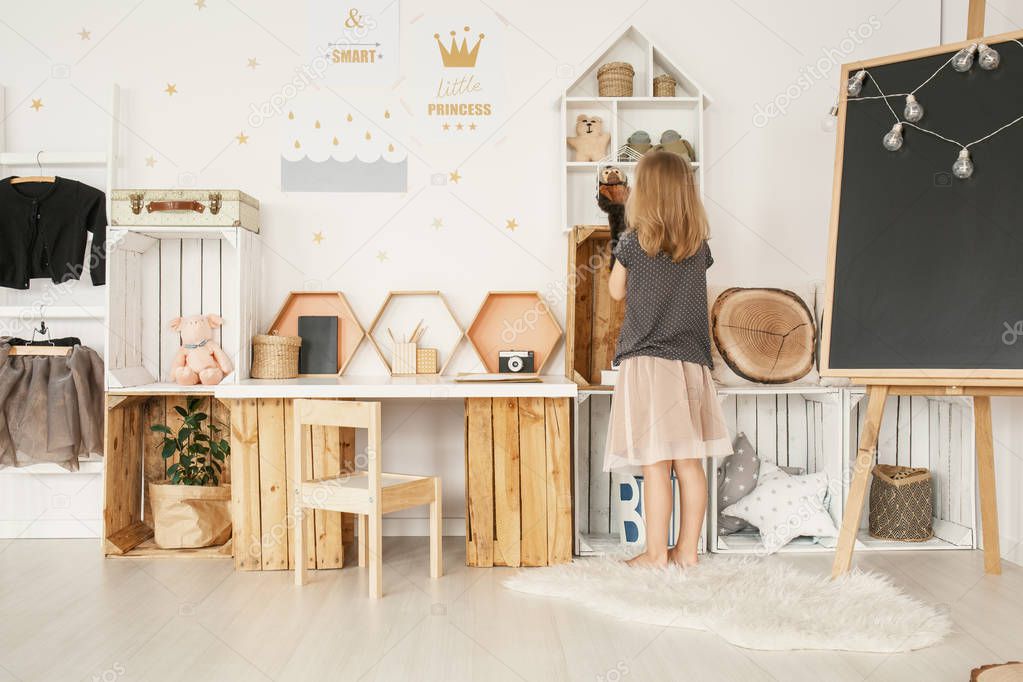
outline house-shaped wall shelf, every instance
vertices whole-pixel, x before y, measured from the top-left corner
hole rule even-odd
[[[606,214],[596,205],[597,177],[600,166],[612,163],[622,168],[630,178],[637,162],[632,159],[620,160],[617,151],[638,130],[646,131],[655,145],[665,130],[675,130],[695,148],[696,156],[692,163],[702,196],[703,186],[703,160],[706,154],[703,132],[704,110],[712,100],[695,80],[678,67],[655,45],[635,27],[629,27],[611,39],[594,62],[564,93],[561,103],[563,138],[560,142],[563,171],[563,230],[569,230],[575,225],[592,225],[607,224]],[[565,139],[575,135],[576,118],[581,114],[600,116],[610,139],[606,160],[594,162],[576,161]],[[601,97],[598,90],[597,71],[601,65],[615,61],[628,62],[635,70],[633,97]],[[653,79],[662,74],[669,74],[677,83],[675,97],[653,97]]]

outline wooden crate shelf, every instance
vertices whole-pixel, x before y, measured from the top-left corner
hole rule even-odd
[[[244,228],[158,228],[118,226],[110,230],[107,291],[109,318],[106,346],[106,386],[111,391],[136,387],[143,393],[171,392],[167,382],[172,361],[180,345],[180,336],[168,326],[172,318],[182,316],[215,313],[224,318],[224,325],[214,331],[216,339],[233,361],[236,370],[223,379],[228,383],[247,378],[251,362],[251,342],[258,312],[260,244],[258,235]],[[202,388],[185,387],[183,391],[203,392]]]
[[[176,430],[180,425],[181,419],[174,407],[184,407],[192,394],[163,395],[108,395],[104,477],[103,541],[104,553],[109,556],[178,556],[231,557],[230,541],[226,546],[192,549],[161,549],[153,543],[152,514],[148,497],[148,483],[166,479],[166,468],[174,460],[164,460],[161,455],[162,434],[150,431],[153,424],[165,424]],[[230,412],[225,404],[207,395],[203,395],[202,409],[226,437],[230,428]],[[222,483],[231,483],[231,464],[228,460],[222,474]]]
[[[600,388],[601,371],[611,369],[618,334],[624,315],[624,303],[612,300],[608,287],[610,268],[610,230],[607,226],[593,225],[574,226],[569,234],[567,286],[566,337],[566,376],[584,388]]]
[[[472,398],[466,400],[466,562],[468,566],[544,566],[571,561],[573,548],[572,489],[571,477],[572,423],[570,400],[565,398]]]

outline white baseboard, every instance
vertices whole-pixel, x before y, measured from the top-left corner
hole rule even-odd
[[[7,519],[0,520],[0,538],[7,539],[19,538],[24,539],[67,539],[100,538],[102,520],[98,518],[92,519],[61,519],[37,519],[33,520]]]

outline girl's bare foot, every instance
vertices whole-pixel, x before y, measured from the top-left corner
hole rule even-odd
[[[668,560],[666,555],[655,556],[644,552],[624,562],[631,567],[640,567],[644,568],[651,567],[662,568],[666,567]]]
[[[667,560],[671,563],[675,564],[684,568],[695,567],[698,563],[698,556],[696,552],[686,554],[680,550],[671,550],[668,554]]]

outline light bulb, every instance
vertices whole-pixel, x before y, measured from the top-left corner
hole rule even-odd
[[[974,164],[972,163],[968,149],[963,148],[960,153],[952,168],[952,172],[955,177],[959,179],[966,179],[972,176],[974,169]]]
[[[904,111],[904,118],[910,122],[918,122],[924,117],[924,110],[923,108],[916,99],[914,95],[908,94],[906,100],[906,105]]]
[[[847,92],[849,96],[854,97],[858,96],[861,93],[864,80],[866,76],[866,70],[859,70],[854,76],[850,77],[847,86]]]
[[[903,146],[903,138],[902,133],[903,125],[900,123],[896,123],[888,133],[884,135],[882,142],[885,149],[892,152],[897,151]]]
[[[955,54],[951,62],[954,69],[959,72],[966,72],[972,67],[974,59],[974,54],[977,49],[977,44],[971,44],[970,46],[963,48]]]
[[[837,130],[837,122],[838,106],[832,106],[829,111],[821,120],[821,128],[824,132],[833,133]]]
[[[994,70],[999,66],[1000,60],[1000,56],[997,51],[985,44],[981,44],[979,47],[979,53],[978,58],[980,67],[985,70]]]

